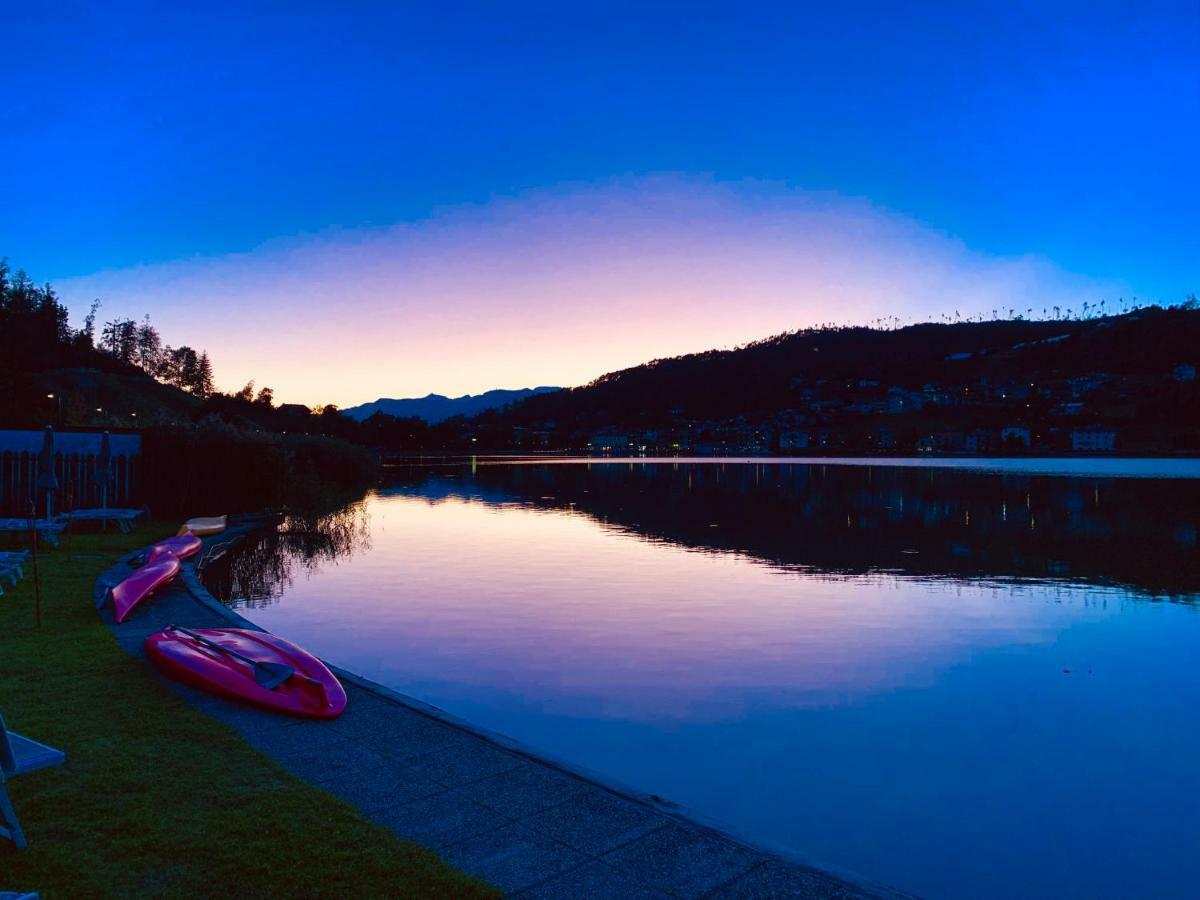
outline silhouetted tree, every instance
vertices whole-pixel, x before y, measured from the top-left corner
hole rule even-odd
[[[162,344],[160,336],[157,330],[151,323],[148,313],[141,324],[137,326],[136,337],[136,361],[142,370],[153,377],[158,375],[162,360]]]
[[[126,365],[134,364],[138,348],[138,330],[137,325],[132,319],[118,319],[106,323],[101,333],[101,348],[117,361]]]
[[[75,336],[75,343],[77,347],[85,351],[93,349],[95,345],[95,337],[96,315],[101,305],[99,299],[94,299],[84,320],[83,326]]]
[[[214,389],[212,368],[210,360],[206,351],[202,351],[197,362],[195,383],[192,391],[201,397],[206,398],[212,394]]]

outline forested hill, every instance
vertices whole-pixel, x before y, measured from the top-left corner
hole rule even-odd
[[[1194,299],[1173,308],[1148,307],[1123,315],[1080,320],[1008,320],[947,324],[925,323],[893,330],[858,327],[806,330],[775,336],[737,349],[705,352],[661,360],[604,375],[586,386],[530,398],[502,413],[482,416],[480,421],[527,427],[584,428],[660,424],[673,419],[716,420],[767,415],[811,406],[814,397],[848,397],[895,388],[919,390],[925,385],[965,386],[1044,381],[1100,372],[1118,379],[1140,376],[1169,380],[1174,365],[1200,362],[1200,311]]]

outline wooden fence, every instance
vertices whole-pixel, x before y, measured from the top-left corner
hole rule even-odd
[[[59,486],[53,501],[54,511],[101,506],[101,494],[96,484],[97,465],[101,436],[100,432],[56,432],[54,436],[55,468]],[[44,437],[41,431],[0,430],[0,515],[26,515],[32,498],[36,498],[39,463]],[[110,434],[111,465],[107,501],[108,507],[136,507],[141,505],[139,486],[139,468],[141,449],[141,436],[137,434]],[[38,498],[39,513],[44,512],[44,498]]]

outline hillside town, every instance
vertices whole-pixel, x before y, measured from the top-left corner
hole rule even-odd
[[[562,435],[551,421],[541,428],[514,427],[511,434],[512,448],[530,450],[585,448],[598,455],[653,454],[708,456],[792,455],[851,452],[958,454],[1026,453],[1138,453],[1200,451],[1196,426],[1164,430],[1150,407],[1164,404],[1193,405],[1197,398],[1196,364],[1181,361],[1169,366],[1157,376],[1116,376],[1103,370],[1035,383],[1013,379],[991,382],[986,377],[954,384],[927,383],[918,388],[882,384],[874,379],[792,381],[795,407],[767,416],[738,416],[725,419],[691,419],[679,409],[665,422],[644,428],[603,427],[584,435]]]

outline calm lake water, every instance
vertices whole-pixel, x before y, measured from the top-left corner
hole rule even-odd
[[[807,861],[930,897],[1195,896],[1200,834],[1200,481],[1195,464],[1125,464],[1132,477],[1117,477],[1107,461],[1057,476],[1036,464],[1019,471],[817,463],[591,463],[414,467],[403,469],[364,502],[317,523],[288,523],[288,534],[256,538],[206,571],[211,588],[253,620],[354,671],[621,783],[665,797],[751,840]]]

